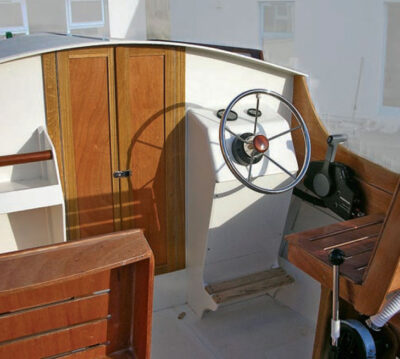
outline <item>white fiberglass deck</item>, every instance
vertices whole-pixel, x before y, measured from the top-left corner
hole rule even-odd
[[[259,359],[309,359],[312,355],[314,332],[313,325],[306,319],[291,309],[283,305],[269,296],[264,295],[253,299],[238,303],[224,306],[217,311],[206,313],[201,320],[195,315],[187,305],[161,310],[153,314],[152,359]],[[184,316],[180,320],[178,316]]]

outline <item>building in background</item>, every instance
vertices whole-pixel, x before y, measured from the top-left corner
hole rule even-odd
[[[400,172],[400,67],[400,0],[368,0],[301,0],[288,1],[274,0],[266,1],[248,0],[13,0],[0,0],[0,35],[8,28],[15,33],[31,33],[47,31],[102,37],[173,40],[262,49],[266,61],[294,68],[310,75],[309,86],[318,113],[331,133],[346,132],[349,137],[348,146],[357,153],[395,171]]]

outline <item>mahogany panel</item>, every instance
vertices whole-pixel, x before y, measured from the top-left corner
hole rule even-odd
[[[108,294],[102,294],[88,297],[75,299],[60,303],[32,309],[7,315],[0,316],[0,342],[40,333],[73,325],[107,317],[109,296]]]
[[[46,151],[41,151],[28,153],[16,154],[10,155],[0,156],[0,167],[3,166],[15,165],[34,162],[44,161],[49,160],[53,158],[51,150],[44,150]]]
[[[79,213],[80,237],[83,238],[98,234],[112,232],[114,228],[113,223],[113,205],[111,171],[111,148],[109,131],[108,110],[109,105],[108,98],[108,80],[107,57],[84,57],[82,58],[72,58],[69,63],[70,77],[71,108],[73,132],[74,154],[76,173],[77,201]],[[102,208],[101,212],[97,208]]]
[[[343,146],[339,145],[336,156],[336,160],[349,166],[355,171],[366,196],[366,210],[368,214],[375,213],[385,213],[388,208],[398,180],[399,175],[386,169],[385,168],[359,156],[349,150]],[[299,110],[306,123],[310,133],[312,151],[311,156],[312,161],[320,160],[324,159],[327,147],[326,140],[328,136],[328,132],[321,121],[313,105],[306,81],[305,76],[296,75],[294,78],[293,101],[294,106]],[[304,148],[302,144],[302,138],[299,132],[293,131],[293,138],[299,163],[302,163],[304,155]]]
[[[132,190],[131,214],[135,227],[143,229],[145,235],[148,239],[158,263],[163,264],[167,263],[166,238],[165,185],[165,153],[163,149],[165,141],[164,84],[164,65],[165,59],[163,55],[149,55],[145,56],[130,56],[129,61],[130,105],[132,114],[130,126],[132,137],[129,168],[134,172],[130,183]]]
[[[63,329],[40,335],[29,337],[26,339],[17,340],[0,344],[0,358],[21,358],[38,359],[64,353],[94,345],[107,342],[107,320],[104,319]]]
[[[184,195],[185,158],[184,97],[184,52],[175,48],[161,47],[148,48],[144,47],[116,47],[119,144],[119,152],[121,169],[132,169],[132,177],[128,179],[121,179],[122,228],[142,227],[155,255],[157,274],[183,268],[185,263],[185,250],[184,229],[185,218]]]
[[[36,288],[16,290],[10,293],[10,290],[13,290],[14,286],[4,292],[0,291],[0,314],[5,313],[14,312],[18,310],[38,306],[70,299],[70,298],[75,297],[85,296],[102,290],[109,289],[110,284],[110,273],[105,271],[81,278],[65,281],[51,285],[44,285]],[[15,277],[18,282],[18,276],[22,275],[22,267],[21,270],[17,272]],[[40,282],[40,278],[38,275],[38,279]]]
[[[67,217],[67,233],[69,239],[77,239],[99,234],[112,232],[119,229],[120,216],[119,209],[119,181],[113,178],[112,173],[118,169],[118,158],[115,116],[114,60],[112,48],[95,48],[91,49],[64,51],[57,53],[58,80],[62,145],[64,167]]]

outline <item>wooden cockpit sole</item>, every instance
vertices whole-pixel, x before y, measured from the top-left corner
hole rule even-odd
[[[269,270],[255,273],[245,276],[229,280],[207,285],[205,288],[207,292],[211,295],[214,301],[219,304],[260,295],[267,293],[269,290],[281,287],[294,282],[294,279],[290,276],[281,268],[276,268]]]

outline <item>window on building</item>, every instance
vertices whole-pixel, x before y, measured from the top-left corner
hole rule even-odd
[[[293,37],[294,13],[294,1],[270,1],[268,2],[263,2],[261,5],[262,11],[262,32],[264,38],[289,38]]]
[[[27,11],[26,4],[25,0],[0,0],[0,35],[3,35],[7,32],[11,32],[14,34],[22,33],[29,34],[29,29]]]
[[[67,28],[68,34],[71,30],[80,29],[99,28],[104,27],[105,23],[104,10],[104,0],[66,0],[67,12]]]
[[[292,67],[296,65],[293,55],[294,16],[295,2],[293,1],[268,1],[260,3],[260,13],[261,17],[260,21],[261,31],[261,44],[264,54],[265,60],[279,65]]]
[[[386,2],[386,45],[384,69],[383,103],[383,106],[394,107],[400,107],[400,40],[400,2]]]

